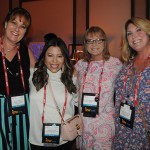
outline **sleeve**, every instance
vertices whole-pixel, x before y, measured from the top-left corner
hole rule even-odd
[[[116,65],[119,73],[119,71],[120,71],[123,65],[121,61],[118,59],[116,61]]]
[[[72,94],[73,98],[73,102],[75,106],[78,106],[78,93],[74,93]],[[77,81],[77,77],[73,75],[73,79],[72,77],[74,85],[76,86]]]
[[[31,84],[33,76],[33,74],[35,70],[34,68],[30,68],[30,74],[29,83]]]
[[[75,65],[74,67],[78,73],[81,69],[82,67],[82,61],[84,60],[79,60]]]

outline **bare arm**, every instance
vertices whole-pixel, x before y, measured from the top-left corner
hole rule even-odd
[[[30,61],[30,68],[34,68],[36,61],[35,57],[34,57],[33,53],[29,47],[28,49]]]

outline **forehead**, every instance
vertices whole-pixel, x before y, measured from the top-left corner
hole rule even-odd
[[[96,32],[91,32],[87,34],[88,39],[89,38],[93,38],[97,37],[98,38],[102,38],[103,37],[101,33],[96,33],[98,32],[94,33]]]
[[[137,26],[132,23],[130,23],[127,27],[127,31],[130,30],[138,28]]]
[[[61,49],[57,46],[50,46],[47,50],[46,54],[47,53],[58,54],[62,54]]]
[[[14,15],[10,20],[11,21],[16,20],[23,23],[24,25],[28,26],[29,24],[29,20],[28,22],[26,18],[25,17],[25,16],[17,14],[18,15]]]

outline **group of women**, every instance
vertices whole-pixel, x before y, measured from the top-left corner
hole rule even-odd
[[[0,95],[0,150],[7,150],[64,150],[68,149],[71,150],[75,149],[86,150],[150,150],[150,21],[138,17],[127,20],[124,27],[122,44],[121,59],[110,56],[106,33],[99,26],[91,26],[85,33],[83,41],[83,48],[84,58],[80,60],[72,67],[69,57],[69,52],[65,43],[62,39],[56,36],[46,43],[40,56],[37,63],[30,49],[23,43],[31,24],[31,17],[28,11],[22,8],[16,8],[8,13],[4,21],[5,33],[0,39]],[[74,105],[78,106],[78,110],[83,122],[83,135],[76,138],[76,146],[74,146],[74,141],[63,141],[61,134],[61,125],[62,121],[72,117],[75,112]]]

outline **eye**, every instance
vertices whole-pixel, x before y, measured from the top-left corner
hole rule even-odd
[[[15,22],[14,20],[10,22],[15,25],[17,24],[16,21]]]
[[[127,36],[129,36],[133,34],[131,32],[127,32]]]
[[[22,25],[21,28],[26,29],[26,26],[24,25]]]
[[[95,42],[96,40],[99,45],[101,43],[106,40],[104,39],[96,39]]]
[[[93,40],[91,39],[87,39],[86,42],[88,44],[92,44],[93,42]]]
[[[63,55],[58,55],[59,58],[63,58]]]
[[[138,27],[137,32],[143,31],[139,28]]]
[[[52,54],[47,54],[48,57],[52,57]]]

